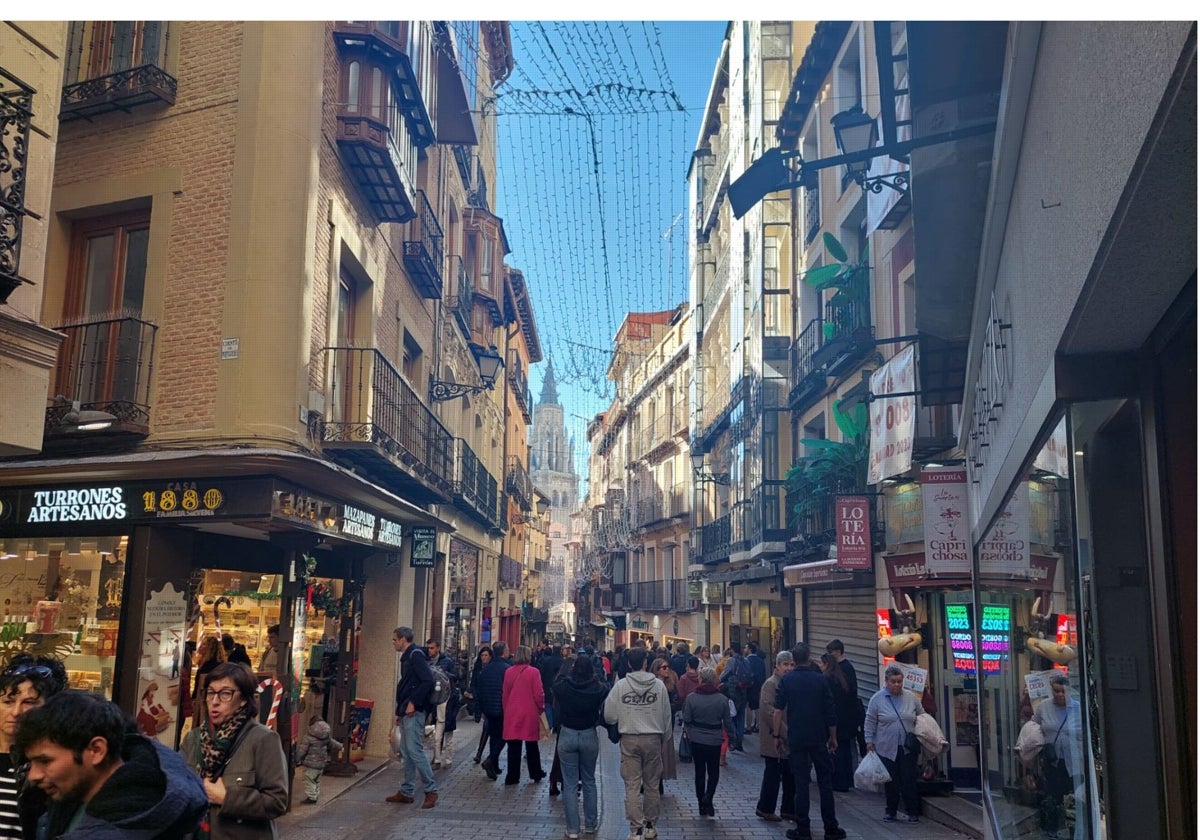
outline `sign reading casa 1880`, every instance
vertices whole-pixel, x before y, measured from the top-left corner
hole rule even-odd
[[[137,490],[122,486],[107,486],[65,489],[33,490],[28,493],[28,511],[22,520],[27,523],[114,521],[150,517],[161,518],[211,516],[224,505],[225,495],[221,490],[214,488],[201,489],[193,482],[175,482],[163,486],[147,489],[138,496]]]

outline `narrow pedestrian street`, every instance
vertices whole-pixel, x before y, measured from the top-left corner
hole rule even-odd
[[[550,840],[566,834],[561,797],[549,797],[549,779],[533,784],[523,775],[520,785],[507,788],[501,781],[491,782],[472,760],[479,733],[479,726],[470,720],[459,723],[454,762],[450,769],[434,771],[439,785],[439,802],[433,810],[420,810],[419,804],[393,805],[383,800],[400,786],[401,768],[396,761],[345,789],[342,793],[311,807],[295,797],[292,811],[278,822],[285,840],[325,840],[336,837],[362,837],[377,840],[438,840],[474,837],[481,833],[505,840]],[[666,782],[662,816],[657,824],[660,840],[783,838],[789,824],[764,822],[753,815],[763,768],[757,750],[757,736],[746,736],[745,754],[730,753],[714,802],[717,819],[701,818],[696,813],[691,764],[679,764],[679,779]],[[836,794],[838,820],[850,838],[914,840],[963,836],[926,818],[916,825],[882,822],[883,795],[854,791]],[[623,810],[624,789],[619,774],[619,749],[603,737],[598,773],[601,820],[598,840],[624,840],[629,833]],[[815,783],[810,788],[814,838],[822,837]],[[548,741],[543,741],[543,765],[548,774],[552,757]]]

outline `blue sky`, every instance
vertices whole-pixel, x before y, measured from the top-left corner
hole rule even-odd
[[[576,437],[576,468],[586,471],[585,424],[612,398],[605,374],[615,333],[626,312],[670,309],[687,298],[686,231],[686,174],[726,26],[725,21],[513,21],[512,33],[516,70],[498,92],[499,148],[496,200],[511,248],[507,263],[523,271],[531,292],[544,355],[553,359],[569,432]],[[539,397],[545,363],[531,371],[531,392]]]

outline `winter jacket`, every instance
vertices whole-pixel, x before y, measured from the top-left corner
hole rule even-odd
[[[751,674],[751,683],[755,686],[760,688],[765,683],[767,676],[767,670],[765,660],[759,652],[758,654],[752,654],[744,659],[744,663],[748,666]]]
[[[327,766],[333,754],[339,753],[343,746],[341,742],[331,737],[332,730],[329,724],[323,720],[318,720],[309,726],[307,734],[298,745],[296,751],[296,764],[313,769],[322,770]]]
[[[500,718],[503,714],[502,692],[505,672],[511,667],[509,663],[497,657],[480,671],[477,678],[476,697],[477,704],[484,714],[491,718]]]
[[[502,736],[506,741],[538,741],[540,737],[540,716],[544,710],[545,696],[540,673],[529,664],[517,664],[506,670],[503,677],[502,694],[503,719]]]
[[[557,680],[553,686],[553,694],[557,709],[556,718],[563,727],[576,730],[589,730],[601,723],[600,716],[603,704],[609,692],[608,686],[598,680],[580,684],[568,676]]]
[[[548,698],[551,694],[553,685],[563,665],[564,659],[556,649],[549,649],[541,658],[537,667],[540,672],[544,693]]]
[[[75,804],[50,802],[49,809],[39,820],[37,834],[38,840],[143,840],[187,838],[196,830],[209,802],[199,777],[190,771],[182,758],[154,739],[127,732],[122,754],[123,762],[86,804],[82,820],[68,832],[67,827],[77,808]]]
[[[677,689],[681,703],[686,703],[686,697],[700,685],[698,672],[686,672],[677,680]]]
[[[405,717],[408,703],[412,703],[417,714],[428,710],[429,696],[434,686],[434,679],[424,651],[417,647],[410,645],[403,653],[400,660],[401,676],[396,688],[396,717]]]
[[[702,685],[689,694],[683,708],[683,726],[690,742],[703,745],[718,746],[722,743],[722,732],[728,733],[731,742],[736,739],[732,718],[729,711],[729,700],[713,685]]]
[[[787,723],[786,716],[781,716],[781,724],[777,733],[773,727],[773,712],[775,705],[775,697],[779,681],[779,677],[773,674],[764,683],[761,689],[760,700],[760,707],[761,711],[759,727],[760,743],[759,747],[760,755],[766,758],[785,758],[789,755],[787,736]],[[782,740],[777,743],[775,739],[776,734],[780,736]]]
[[[257,722],[251,722],[241,731],[221,777],[227,787],[223,806],[210,805],[211,840],[276,840],[280,836],[274,820],[286,813],[288,805],[289,775],[286,759],[277,733]],[[199,773],[200,754],[198,730],[193,729],[186,735],[180,750],[189,766]]]
[[[686,671],[686,667],[687,661],[690,657],[689,653],[679,652],[670,657],[669,664],[678,677],[682,677]]]
[[[627,676],[617,682],[605,700],[604,715],[606,722],[617,725],[621,735],[634,734],[653,734],[666,735],[671,732],[671,713],[666,687],[660,679],[645,671],[630,671]]]
[[[829,728],[836,726],[836,711],[828,680],[820,673],[806,664],[798,666],[780,679],[776,689],[774,708],[785,710],[788,727],[789,749],[796,753],[802,748],[824,745],[829,739]]]

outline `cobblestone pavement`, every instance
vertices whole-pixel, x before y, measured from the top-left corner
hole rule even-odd
[[[284,840],[325,840],[354,837],[375,840],[442,840],[485,836],[490,840],[558,840],[566,835],[561,797],[549,797],[549,782],[529,783],[523,765],[521,784],[506,787],[501,780],[492,782],[472,760],[479,735],[478,725],[468,720],[458,724],[454,765],[435,771],[440,795],[435,809],[420,810],[420,784],[416,804],[396,806],[383,800],[398,789],[402,777],[401,764],[394,762],[317,806],[302,804],[302,794],[293,798],[293,810],[278,822]],[[691,764],[679,764],[679,779],[665,782],[662,815],[658,823],[659,840],[783,840],[789,824],[764,822],[754,815],[762,770],[756,736],[746,736],[746,753],[731,753],[721,775],[715,802],[716,820],[697,816]],[[838,820],[851,839],[916,840],[963,837],[955,832],[925,818],[916,824],[882,822],[883,795],[854,791],[836,794]],[[625,840],[629,832],[623,809],[624,789],[619,774],[619,751],[600,730],[601,754],[597,773],[601,818],[598,840]],[[822,835],[815,782],[810,786],[812,831],[818,840]],[[542,741],[543,768],[549,773],[552,756],[552,742]]]

